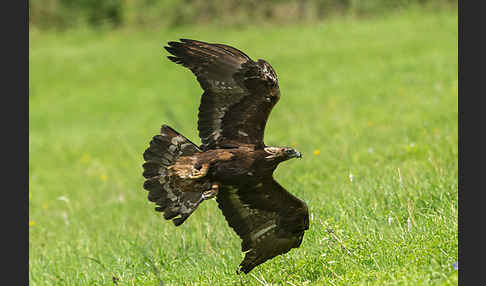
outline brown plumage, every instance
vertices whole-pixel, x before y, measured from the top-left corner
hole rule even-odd
[[[169,42],[166,50],[171,53],[170,60],[191,70],[196,76],[203,90],[198,116],[198,131],[202,143],[199,147],[168,126],[163,124],[160,134],[155,136],[144,153],[144,188],[149,191],[148,199],[159,206],[155,210],[163,212],[165,219],[172,219],[176,226],[181,225],[203,201],[215,197],[218,204],[229,225],[242,238],[242,250],[246,254],[237,272],[247,273],[265,261],[300,246],[305,231],[309,226],[308,210],[305,202],[289,193],[273,179],[273,173],[279,163],[295,157],[301,158],[301,154],[292,148],[282,147],[269,147],[264,144],[264,130],[269,114],[280,97],[277,76],[272,67],[264,60],[253,61],[244,53],[230,46],[185,39],[180,42]]]

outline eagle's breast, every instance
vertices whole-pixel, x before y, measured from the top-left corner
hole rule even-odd
[[[210,175],[217,181],[228,184],[233,184],[239,182],[251,180],[257,180],[262,174],[260,166],[262,162],[263,158],[260,151],[257,151],[246,148],[236,148],[234,149],[226,149],[225,152],[229,152],[234,155],[228,160],[219,160],[214,162],[210,170]]]

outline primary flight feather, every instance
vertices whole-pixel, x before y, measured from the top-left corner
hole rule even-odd
[[[264,130],[270,112],[280,98],[277,76],[271,65],[261,59],[255,62],[244,53],[230,46],[181,38],[180,42],[169,42],[165,49],[172,54],[168,59],[191,70],[203,89],[198,116],[198,130],[202,143],[199,147],[167,125],[163,125],[159,135],[154,136],[144,154],[144,189],[149,190],[148,199],[157,204],[156,210],[164,213],[164,219],[172,219],[176,226],[181,225],[204,200],[215,198],[229,225],[242,238],[242,250],[246,254],[237,271],[247,273],[265,261],[300,246],[305,231],[309,226],[309,218],[306,203],[288,192],[273,179],[273,173],[279,163],[292,158],[301,158],[301,154],[292,148],[284,147],[269,147],[264,144]]]

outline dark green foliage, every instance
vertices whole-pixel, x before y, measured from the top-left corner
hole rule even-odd
[[[31,0],[29,4],[30,22],[33,26],[41,28],[54,28],[63,29],[82,24],[87,24],[93,27],[115,27],[125,24],[131,26],[168,26],[172,27],[208,23],[214,23],[228,25],[240,25],[257,22],[268,23],[288,23],[306,20],[321,20],[333,14],[347,14],[357,16],[376,15],[410,6],[433,7],[448,5],[457,5],[457,1],[449,0],[350,0],[301,0],[297,1],[281,0],[260,1],[256,0],[231,0],[227,1],[217,0],[140,0],[136,1],[112,0]]]
[[[101,1],[97,0],[58,0],[62,6],[66,8],[67,11],[77,11],[80,15],[84,16],[88,24],[95,26],[103,25],[103,22],[107,22],[115,26],[119,26],[122,22],[123,0],[105,0]]]
[[[105,25],[116,27],[122,24],[124,18],[122,14],[124,10],[124,0],[106,0],[102,1],[94,0],[31,0],[29,4],[29,20],[31,24],[42,28],[53,28],[64,29],[83,24],[87,24],[94,27],[99,27]]]

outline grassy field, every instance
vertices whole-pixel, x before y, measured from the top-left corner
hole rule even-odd
[[[201,27],[171,30],[96,32],[79,30],[58,34],[32,30],[30,34],[29,117],[29,277],[31,285],[457,285],[457,272],[451,265],[458,260],[457,223],[458,153],[457,142],[457,11],[408,12],[372,19],[336,19],[322,24],[224,29]],[[242,259],[239,237],[228,227],[214,200],[206,202],[179,228],[164,220],[148,201],[142,186],[142,153],[164,122],[199,144],[196,126],[201,89],[191,73],[165,59],[164,43],[181,37],[226,43],[240,48],[254,59],[265,58],[278,72],[282,97],[270,116],[265,135],[267,145],[293,146],[304,154],[303,159],[283,163],[276,171],[276,179],[287,189],[307,202],[312,217],[301,247],[256,267],[249,275],[237,276],[234,271]]]

